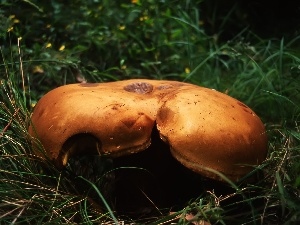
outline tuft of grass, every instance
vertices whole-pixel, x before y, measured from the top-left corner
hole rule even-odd
[[[77,188],[72,182],[71,177],[63,171],[57,171],[49,162],[40,159],[33,154],[31,142],[32,141],[27,132],[28,125],[30,121],[30,114],[27,102],[30,102],[30,95],[28,85],[22,72],[22,60],[20,57],[20,61],[7,63],[4,59],[3,63],[6,79],[1,79],[0,121],[1,126],[0,141],[0,194],[1,198],[0,205],[0,219],[1,223],[14,224],[67,224],[77,223],[77,221],[83,221],[90,224],[111,219],[116,222],[113,212],[104,210],[109,208],[105,200],[95,185],[87,181],[89,189],[96,191],[98,195],[102,198],[104,207],[96,205],[87,194],[78,192]]]

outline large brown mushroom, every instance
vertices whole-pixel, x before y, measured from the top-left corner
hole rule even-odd
[[[182,82],[158,80],[135,79],[108,83],[88,84],[70,84],[55,89],[46,94],[36,105],[32,114],[29,132],[33,137],[38,138],[44,148],[45,153],[55,164],[59,168],[63,168],[67,163],[69,158],[77,154],[85,154],[94,153],[116,157],[137,153],[146,149],[150,145],[152,130],[156,127],[162,140],[167,143],[173,156],[186,167],[204,176],[219,180],[223,179],[215,171],[223,174],[231,180],[236,181],[252,170],[265,159],[267,151],[267,138],[264,126],[260,119],[249,107],[237,100],[227,95],[217,91]],[[36,154],[43,156],[42,152],[35,146]]]

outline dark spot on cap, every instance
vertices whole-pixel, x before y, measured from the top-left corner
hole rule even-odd
[[[243,107],[248,108],[246,105],[240,102],[237,102],[237,104]]]
[[[238,105],[242,106],[244,111],[253,115],[254,115],[252,111],[251,111],[249,107],[244,104],[240,102],[236,102],[238,103]]]
[[[129,92],[132,92],[140,94],[146,94],[152,92],[153,88],[153,86],[151,84],[143,82],[136,82],[138,83],[133,83],[128,85],[124,87],[124,91],[125,90]]]

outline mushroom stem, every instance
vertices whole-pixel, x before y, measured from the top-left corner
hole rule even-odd
[[[62,162],[61,164],[57,163],[56,167],[62,168],[66,166],[68,161],[72,156],[91,155],[101,155],[100,148],[101,150],[101,144],[99,140],[92,135],[90,134],[78,134],[69,138],[62,146],[62,148],[58,157],[60,159],[56,162]]]

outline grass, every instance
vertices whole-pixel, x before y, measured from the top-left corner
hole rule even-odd
[[[198,1],[187,1],[174,7],[166,3],[158,6],[150,0],[143,3],[133,4],[129,3],[117,4],[104,0],[102,4],[77,2],[73,7],[81,5],[80,10],[69,11],[73,16],[81,18],[81,23],[76,24],[69,16],[61,13],[62,5],[53,1],[54,10],[47,14],[42,11],[52,9],[47,3],[38,4],[33,1],[22,1],[24,11],[31,14],[31,22],[20,14],[10,15],[6,4],[4,13],[7,23],[1,25],[5,30],[0,34],[4,44],[1,45],[0,132],[0,224],[99,224],[104,221],[114,221],[120,219],[133,222],[130,218],[117,218],[109,207],[102,189],[111,168],[101,172],[98,179],[92,182],[83,177],[74,177],[71,169],[59,171],[49,162],[40,159],[32,154],[31,140],[27,132],[32,107],[44,93],[55,87],[68,83],[78,82],[82,77],[90,82],[99,82],[140,77],[147,78],[180,80],[216,89],[226,93],[248,104],[262,119],[266,126],[269,139],[269,152],[266,161],[258,168],[263,171],[263,179],[251,184],[239,183],[230,185],[234,191],[223,197],[210,190],[192,200],[174,214],[134,221],[137,223],[160,224],[176,223],[189,224],[185,219],[186,215],[194,215],[194,219],[210,221],[211,224],[295,224],[300,221],[300,134],[299,130],[300,104],[300,60],[298,43],[299,35],[291,39],[263,40],[246,29],[228,42],[218,42],[215,37],[207,36],[199,23],[201,19],[196,7]],[[238,214],[233,213],[240,206],[245,207],[245,211]],[[44,29],[37,30],[37,35],[31,31],[41,24]],[[111,18],[112,13],[117,16]],[[77,187],[84,185],[82,189]]]

